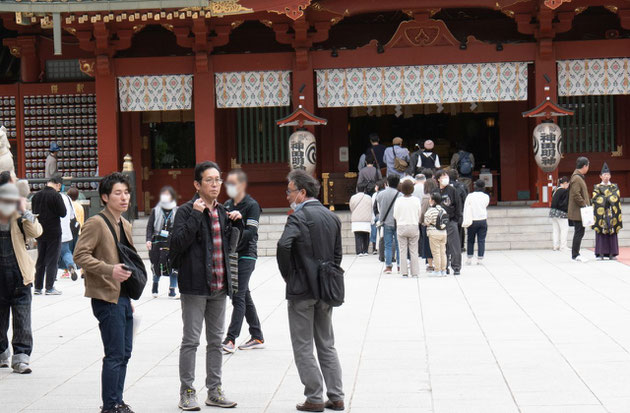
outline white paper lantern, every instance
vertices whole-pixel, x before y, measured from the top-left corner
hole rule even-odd
[[[304,130],[300,130],[293,133],[289,138],[289,162],[291,170],[301,169],[312,175],[314,175],[316,167],[316,141],[315,137],[311,132]]]
[[[550,122],[538,124],[533,132],[533,145],[535,160],[538,166],[545,172],[551,172],[556,169],[562,157],[562,134],[561,129],[557,124]]]

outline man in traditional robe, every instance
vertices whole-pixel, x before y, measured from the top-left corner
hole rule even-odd
[[[598,260],[602,260],[607,257],[613,261],[619,253],[618,238],[617,234],[622,229],[622,214],[620,204],[620,193],[618,185],[611,182],[611,174],[608,166],[605,162],[600,174],[601,182],[594,186],[592,202],[594,208],[595,222],[593,228],[596,234],[595,254]]]

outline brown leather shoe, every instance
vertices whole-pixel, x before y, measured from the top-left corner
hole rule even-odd
[[[299,411],[316,412],[324,412],[324,404],[322,403],[311,403],[307,401],[304,402],[296,405],[296,409]]]
[[[329,400],[325,403],[324,407],[335,411],[341,411],[345,410],[344,400],[341,400],[335,401]]]

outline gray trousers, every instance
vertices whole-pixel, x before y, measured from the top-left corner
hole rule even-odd
[[[226,304],[226,292],[216,292],[209,296],[202,296],[181,294],[181,300],[183,327],[183,337],[180,349],[179,368],[181,386],[179,391],[182,393],[189,389],[194,389],[196,352],[199,345],[202,327],[205,319],[207,345],[206,350],[206,386],[210,392],[221,386],[222,354],[222,340],[224,331]]]
[[[288,300],[288,315],[290,332],[295,362],[302,383],[305,387],[304,394],[308,403],[323,403],[323,381],[326,385],[328,398],[333,401],[340,401],[344,399],[341,368],[338,356],[334,346],[334,333],[332,323],[332,307],[322,301],[309,299],[305,300]],[[319,365],[314,355],[313,342],[315,343]]]
[[[462,253],[461,252],[461,241],[458,227],[457,222],[453,221],[449,221],[447,225],[447,254],[450,265],[455,272],[461,270]]]

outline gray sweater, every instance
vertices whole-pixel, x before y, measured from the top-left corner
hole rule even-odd
[[[379,219],[384,225],[389,226],[395,226],[395,221],[393,212],[393,205],[390,207],[397,197],[403,195],[396,189],[388,187],[384,190],[378,193],[376,200],[378,207],[379,215]],[[389,214],[387,210],[390,209]],[[386,212],[387,216],[385,216]]]

